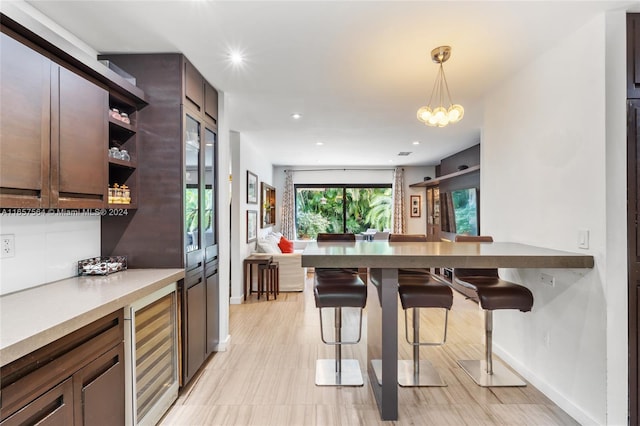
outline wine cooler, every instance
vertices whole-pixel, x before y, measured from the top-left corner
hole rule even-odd
[[[155,425],[177,398],[179,385],[178,376],[178,364],[176,283],[173,283],[128,306],[125,310],[126,368],[126,425]]]

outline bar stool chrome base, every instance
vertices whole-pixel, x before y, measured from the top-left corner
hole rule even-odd
[[[316,373],[315,384],[318,386],[363,386],[364,382],[358,360],[354,359],[341,359],[341,372],[336,371],[336,359],[318,359],[316,362]]]
[[[414,373],[414,360],[398,360],[398,384],[403,387],[419,387],[423,386],[436,387],[446,387],[447,385],[430,362],[426,360],[420,360],[417,374]]]
[[[493,360],[493,374],[487,374],[487,364],[486,360],[457,360],[460,366],[480,387],[523,387],[527,384],[516,374],[510,370],[501,362],[497,360]]]
[[[419,374],[414,374],[414,360],[398,360],[398,384],[403,387],[446,387],[447,385],[430,362],[426,360],[419,361]],[[377,359],[370,361],[375,374],[378,385],[382,385],[382,373],[381,360]]]

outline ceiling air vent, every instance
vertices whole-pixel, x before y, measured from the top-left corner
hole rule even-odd
[[[398,156],[408,156],[412,153],[410,152],[400,152],[399,151]]]

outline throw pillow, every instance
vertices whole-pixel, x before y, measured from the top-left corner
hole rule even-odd
[[[272,254],[276,253],[280,253],[279,247],[278,250],[274,249],[273,245],[265,239],[259,239],[256,244],[256,246],[257,252],[262,253],[268,253]]]
[[[278,244],[280,240],[280,238],[278,238],[273,235],[267,235],[265,238],[266,242],[270,245],[271,245],[273,251],[268,252],[271,253],[279,253],[281,252],[279,247]]]
[[[294,251],[294,246],[293,242],[286,239],[285,237],[281,237],[280,241],[278,245],[282,253],[293,253]]]

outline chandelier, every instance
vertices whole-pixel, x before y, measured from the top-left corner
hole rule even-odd
[[[432,90],[428,105],[418,109],[417,114],[417,119],[429,126],[436,127],[444,127],[449,124],[456,123],[462,119],[464,114],[464,109],[461,105],[452,103],[450,94],[446,78],[443,67],[443,63],[447,61],[451,55],[451,46],[441,46],[431,50],[431,57],[434,62],[439,64],[439,69]],[[445,106],[445,94],[448,101],[448,106]],[[432,106],[432,101],[437,103]]]

